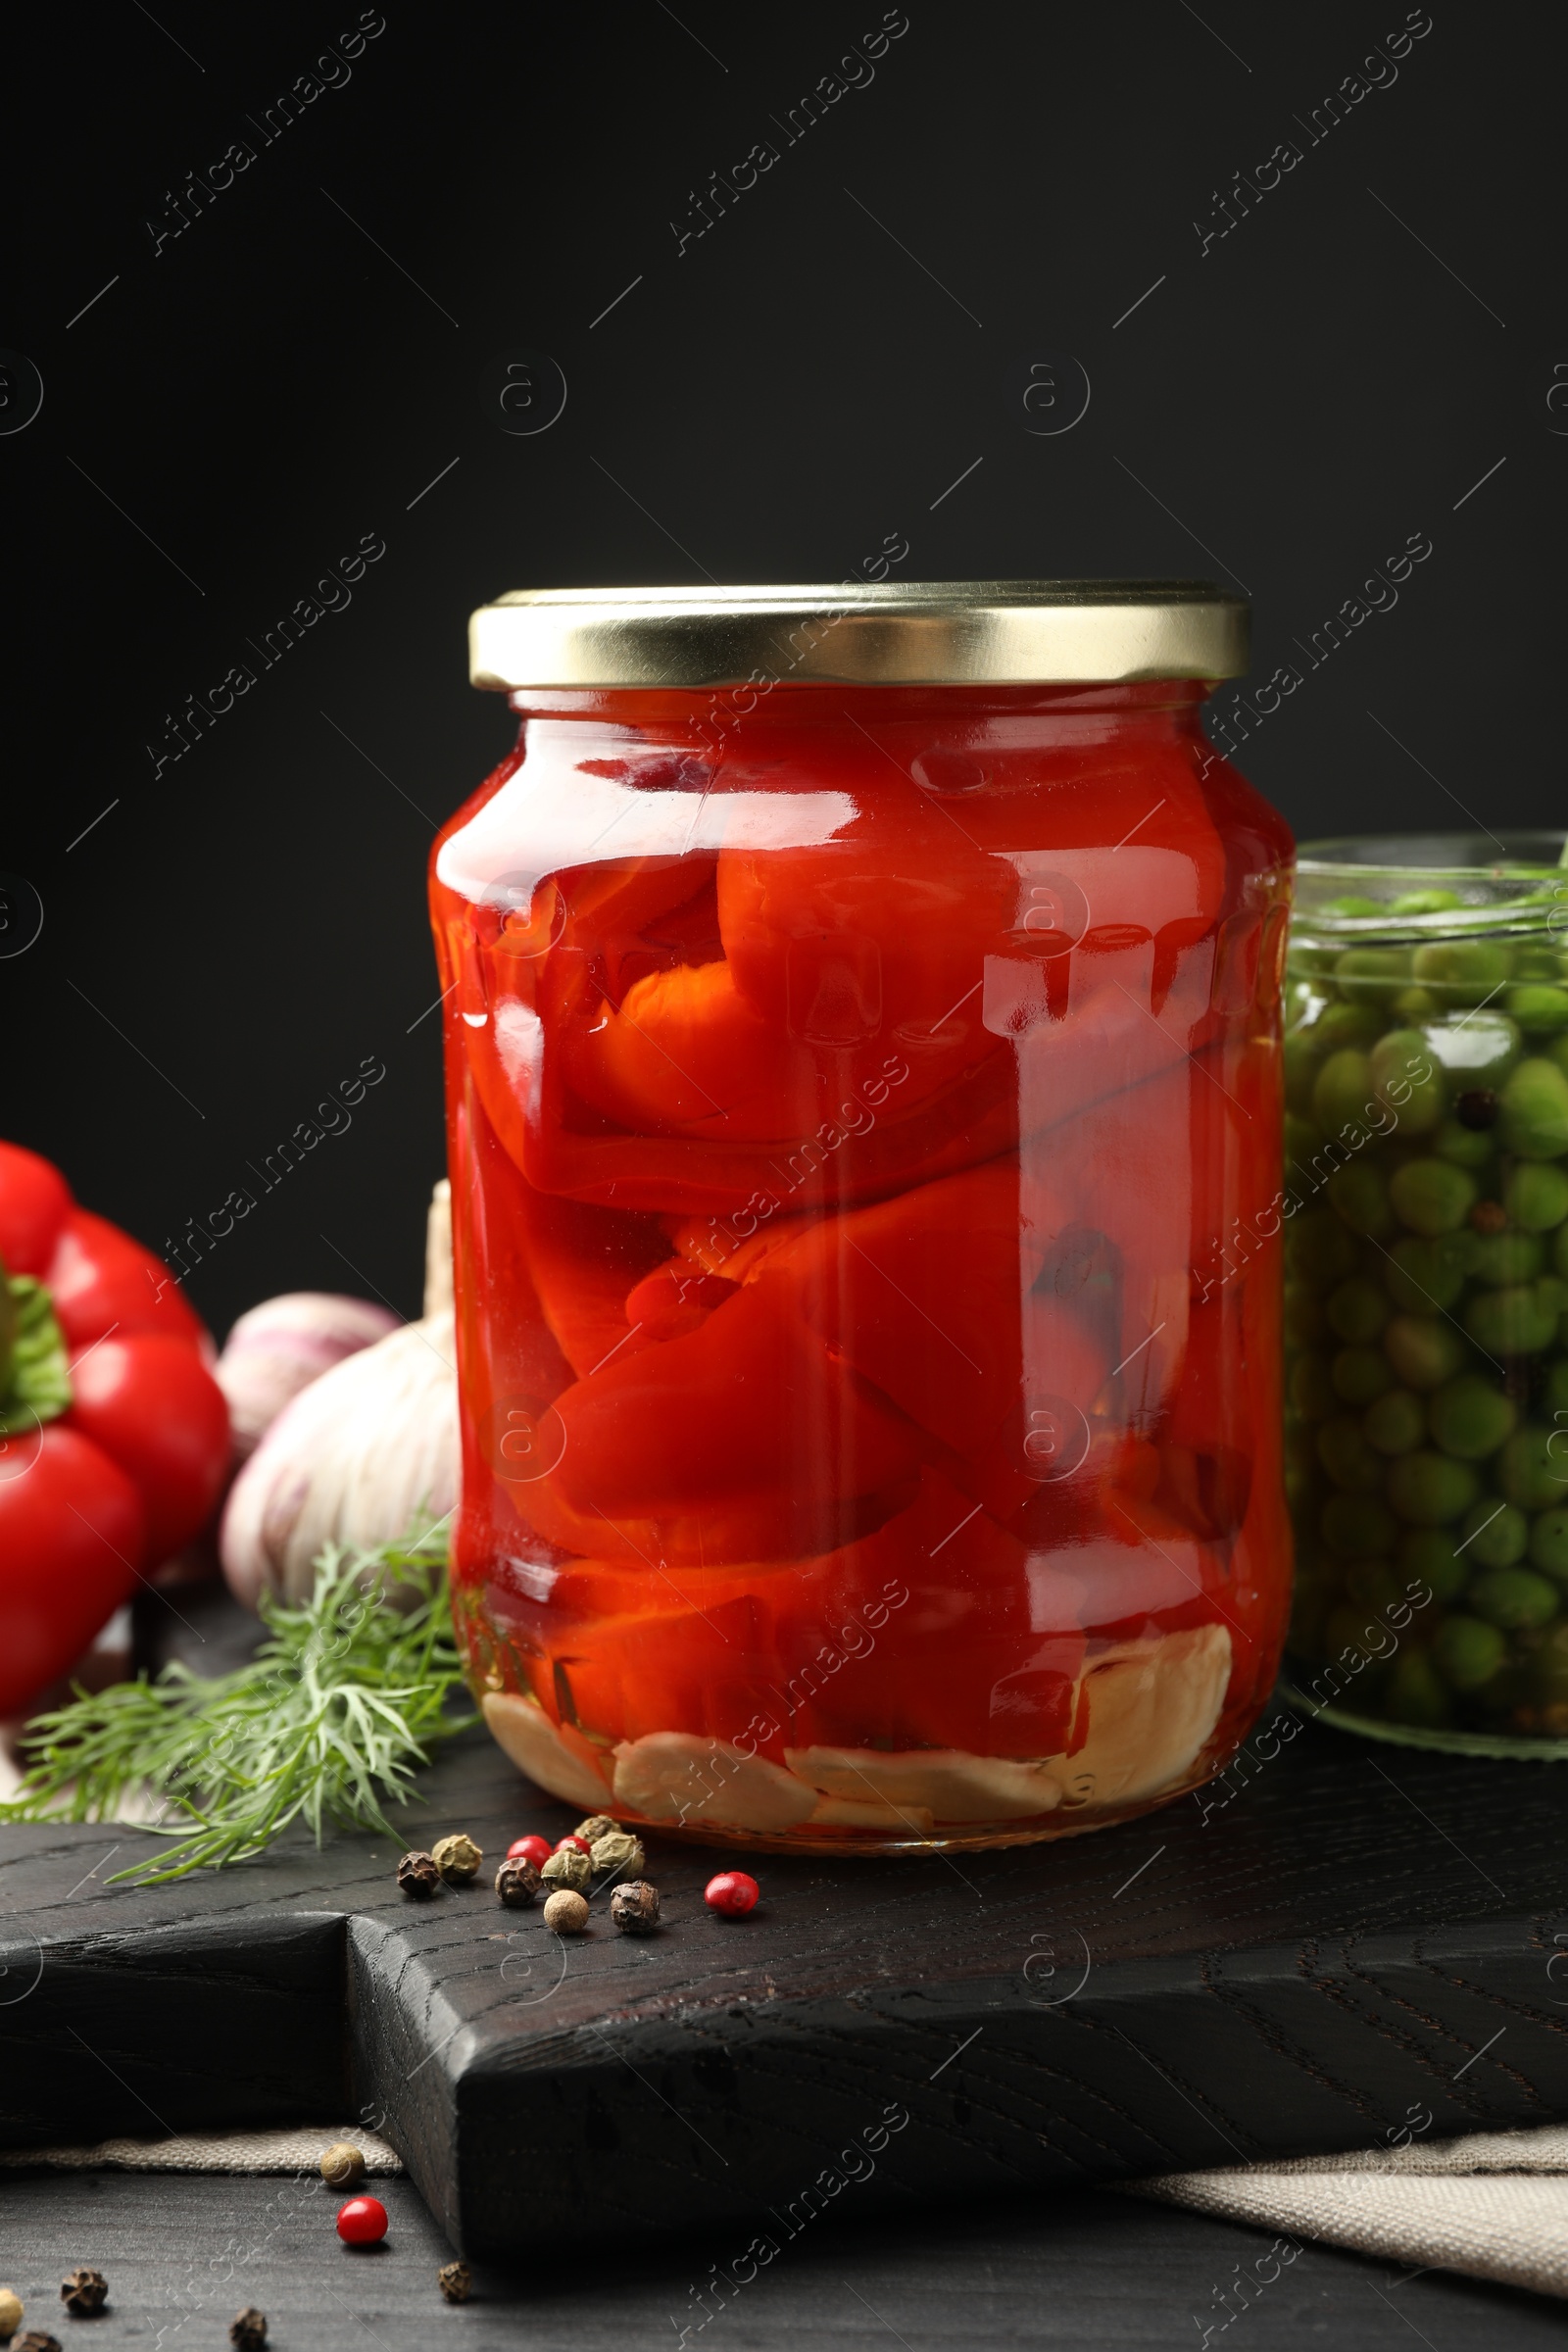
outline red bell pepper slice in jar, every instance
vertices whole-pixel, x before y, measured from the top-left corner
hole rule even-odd
[[[230,1456],[227,1405],[210,1371],[211,1343],[166,1267],[120,1229],[74,1204],[66,1180],[45,1159],[17,1146],[0,1142],[0,1244],[18,1262],[0,1261],[0,1715],[13,1713],[71,1665],[142,1576],[198,1533],[220,1490]]]

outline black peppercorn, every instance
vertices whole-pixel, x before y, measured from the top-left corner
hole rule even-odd
[[[12,2352],[63,2352],[59,2340],[43,2330],[29,2330],[24,2336],[13,2339]]]
[[[423,1900],[435,1893],[441,1886],[441,1874],[432,1853],[412,1849],[400,1859],[396,1871],[397,1885],[403,1892]]]
[[[229,2327],[229,2340],[238,2352],[261,2352],[267,2337],[267,2316],[256,2307],[246,2307],[237,2313]]]
[[[1474,1131],[1483,1131],[1491,1128],[1495,1122],[1498,1112],[1498,1098],[1492,1089],[1474,1089],[1461,1092],[1455,1101],[1455,1115],[1461,1126]]]
[[[643,1935],[653,1933],[660,1921],[660,1899],[657,1889],[646,1881],[634,1881],[615,1887],[611,1897],[610,1907],[612,1924],[623,1934]]]
[[[68,2309],[74,2316],[95,2316],[103,2309],[108,2293],[107,2283],[102,2274],[90,2268],[78,2268],[68,2275],[61,2284],[61,2295]]]
[[[540,1871],[523,1856],[505,1860],[497,1871],[494,1883],[496,1892],[505,1906],[512,1907],[525,1907],[533,1902],[541,1885]]]
[[[437,2280],[442,2296],[450,2303],[463,2303],[468,2301],[471,2290],[471,2276],[467,2265],[459,2259],[438,2269]]]

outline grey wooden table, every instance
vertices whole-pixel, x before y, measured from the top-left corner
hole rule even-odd
[[[131,2343],[166,2352],[227,2352],[227,2324],[237,2307],[253,2302],[269,2314],[271,2352],[401,2352],[518,2341],[574,2352],[674,2352],[681,2338],[710,2352],[857,2352],[896,2342],[914,2352],[1022,2343],[1073,2348],[1179,2347],[1236,2342],[1247,2352],[1321,2344],[1340,2352],[1395,2352],[1422,2341],[1434,2352],[1521,2352],[1563,2342],[1568,2314],[1563,2304],[1429,2271],[1413,2277],[1385,2264],[1310,2244],[1221,2334],[1216,2295],[1269,2247],[1262,2233],[1100,2190],[900,2219],[824,2218],[737,2292],[701,2295],[713,2264],[731,2268],[742,2243],[732,2230],[625,2251],[569,2249],[510,2271],[475,2267],[473,2300],[460,2309],[442,2303],[434,2275],[450,2251],[412,2184],[401,2179],[374,2184],[392,2219],[381,2249],[348,2250],[334,2236],[334,2194],[308,2178],[10,2173],[0,2176],[0,2282],[12,2282],[27,2304],[26,2326],[49,2328],[71,2352],[107,2352]],[[59,2278],[79,2262],[101,2268],[111,2284],[110,2308],[93,2322],[68,2320],[59,2301]]]
[[[225,2352],[229,2317],[248,2302],[269,2312],[273,2352],[369,2352],[506,2338],[586,2352],[621,2346],[795,2347],[1042,2343],[1074,2347],[1172,2346],[1242,2341],[1242,2352],[1318,2342],[1355,2352],[1425,2342],[1435,2352],[1483,2352],[1562,2341],[1568,2306],[1432,2272],[1419,2274],[1309,2245],[1223,2330],[1221,2294],[1268,2254],[1262,2233],[1063,2180],[962,2199],[937,2191],[919,2210],[873,2212],[874,2189],[851,2187],[739,2289],[715,2289],[715,2272],[744,2272],[750,2226],[687,2212],[633,2245],[601,2214],[585,2244],[545,2243],[508,2270],[475,2266],[475,2299],[459,2310],[440,2301],[434,2273],[451,2248],[411,2180],[376,2183],[393,2223],[382,2250],[344,2249],[331,2227],[336,2200],[317,2178],[53,2173],[0,2169],[0,2277],[71,2352],[148,2343],[158,2352]],[[16,1918],[59,1875],[116,1986],[122,1962],[171,1998],[148,2013],[153,2041],[99,2034],[93,1983],[68,1984],[66,2006],[46,2031],[44,1992],[0,2012],[0,2120],[16,2111],[10,2144],[236,2122],[219,2091],[245,2082],[250,2121],[284,2122],[341,2100],[340,1973],[322,2002],[320,2052],[303,1990],[284,2001],[285,2031],[265,2032],[240,1966],[168,1970],[183,1898],[107,1890],[90,1872],[118,1833],[11,1831],[0,1843],[0,1907]],[[1240,1871],[1243,1941],[1276,1928],[1269,1901],[1309,1905],[1337,1887],[1365,1930],[1449,1917],[1484,1850],[1501,1915],[1564,1902],[1557,1776],[1517,1771],[1469,1790],[1462,1781],[1421,1789],[1441,1821],[1393,1794],[1374,1869],[1359,1856],[1339,1784],[1352,1749],[1317,1733],[1322,1758],[1301,1776],[1319,1837],[1279,1836],[1273,1771],[1229,1796],[1210,1831],[1161,1817],[1173,1854],[1189,1852],[1191,1883]],[[201,1900],[258,1933],[274,1877],[291,1905],[331,1892],[333,1909],[385,1891],[349,1886],[359,1865],[348,1842],[324,1857],[297,1853],[216,1885]],[[1156,1946],[1203,1942],[1153,1869],[1138,1880]],[[79,2263],[101,2268],[111,2282],[110,2310],[91,2323],[64,2316],[58,2280]],[[1061,1893],[1110,1850],[1090,1839],[1036,1861]],[[594,2136],[556,2150],[555,2173],[594,2199]],[[241,1636],[214,1601],[202,1668],[225,1665],[224,1635]],[[1353,1766],[1356,1805],[1391,1794],[1366,1759]],[[291,2090],[274,2115],[262,2093],[289,2052]],[[552,2167],[548,2132],[540,2146],[512,2150],[512,2169]],[[67,2021],[112,2051],[114,2071],[72,2044]],[[22,2113],[51,2078],[47,2115]],[[1220,2044],[1193,2060],[1236,2069]],[[1440,2047],[1432,2060],[1446,2080],[1457,2061]],[[1187,2160],[1228,2161],[1218,2141]],[[981,1857],[995,1877],[1017,1859]],[[1496,2120],[1488,2108],[1449,2127]],[[418,1937],[439,1923],[413,1918]]]

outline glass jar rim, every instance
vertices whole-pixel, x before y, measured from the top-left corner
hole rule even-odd
[[[1521,830],[1340,837],[1299,844],[1292,933],[1297,942],[1356,943],[1546,930],[1556,939],[1568,934],[1568,831]],[[1433,896],[1444,902],[1436,906],[1420,903]]]
[[[469,625],[470,682],[489,692],[558,687],[695,687],[819,681],[862,685],[1102,682],[1237,676],[1248,667],[1250,605],[1212,581],[1191,580],[850,581],[834,584],[526,590],[505,594],[472,613]]]

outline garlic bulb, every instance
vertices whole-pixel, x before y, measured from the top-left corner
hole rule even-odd
[[[264,1590],[297,1600],[313,1589],[315,1558],[327,1542],[368,1547],[399,1539],[418,1520],[431,1525],[448,1516],[457,1501],[460,1460],[454,1313],[450,1303],[450,1193],[444,1180],[431,1202],[427,1243],[425,1314],[338,1362],[292,1397],[268,1430],[231,1488],[220,1534],[220,1556],[231,1591],[246,1606],[255,1607]]]
[[[362,1298],[307,1292],[282,1295],[265,1301],[240,1316],[231,1329],[216,1368],[216,1377],[230,1405],[233,1461],[242,1462],[253,1452],[267,1430],[295,1396],[339,1362],[399,1328],[399,1318],[388,1309]]]

